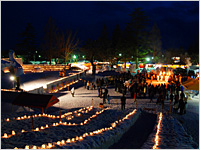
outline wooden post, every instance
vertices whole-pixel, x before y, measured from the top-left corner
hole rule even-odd
[[[91,101],[91,106],[93,106],[93,98]]]

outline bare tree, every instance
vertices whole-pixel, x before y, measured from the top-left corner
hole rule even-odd
[[[61,49],[62,57],[64,58],[64,62],[66,65],[66,63],[69,58],[69,57],[74,50],[76,50],[79,43],[79,41],[80,40],[76,39],[76,34],[73,35],[72,31],[70,30],[68,31],[67,32],[65,38],[64,45],[63,43],[64,47]]]

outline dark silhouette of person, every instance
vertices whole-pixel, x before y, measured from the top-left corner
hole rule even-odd
[[[121,109],[124,110],[125,109],[126,99],[125,95],[123,93],[123,96],[121,98]]]

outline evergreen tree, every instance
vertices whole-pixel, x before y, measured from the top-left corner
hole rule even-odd
[[[138,64],[139,58],[141,58],[145,56],[145,55],[149,53],[149,50],[147,46],[147,33],[146,28],[148,24],[149,20],[148,18],[141,9],[142,8],[135,8],[135,10],[130,14],[131,20],[127,25],[128,26],[127,28],[131,31],[129,31],[132,35],[133,37],[131,38],[133,45],[133,49],[132,49],[134,56],[134,57],[136,61],[136,66],[138,69]]]
[[[100,52],[100,54],[103,59],[103,61],[107,61],[111,59],[111,53],[112,55],[111,50],[111,44],[109,38],[109,36],[106,25],[104,25],[100,35],[98,39],[97,38],[97,43],[100,49],[99,54]]]
[[[150,30],[149,37],[149,47],[151,50],[151,52],[154,58],[153,61],[154,64],[156,59],[157,62],[158,60],[158,54],[161,50],[162,43],[161,40],[160,30],[156,24],[154,24],[151,31]]]
[[[43,51],[45,54],[45,55],[50,62],[51,65],[51,62],[55,55],[56,47],[56,35],[57,29],[54,21],[50,16],[47,23],[45,26],[44,33],[44,37],[42,47]]]
[[[21,40],[21,42],[20,43],[16,45],[17,49],[17,53],[21,55],[25,55],[24,59],[25,63],[27,63],[32,60],[34,60],[34,58],[36,47],[35,33],[34,28],[31,24],[32,23],[28,23],[26,28],[25,31],[20,34]]]

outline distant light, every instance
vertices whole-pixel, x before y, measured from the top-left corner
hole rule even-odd
[[[131,56],[132,58],[134,57],[132,56]]]
[[[164,57],[164,55],[161,56]]]
[[[154,57],[151,58],[154,59]]]
[[[36,51],[35,51],[36,53],[38,52]]]
[[[150,58],[146,58],[147,61],[150,61]]]
[[[40,58],[41,58],[41,55],[37,56]]]
[[[85,58],[84,54],[82,57],[83,58]]]
[[[13,81],[15,80],[15,77],[14,76],[10,76],[10,80]]]
[[[76,59],[76,55],[74,55],[73,58]]]
[[[121,52],[120,54],[119,52],[119,56],[122,56]]]

